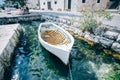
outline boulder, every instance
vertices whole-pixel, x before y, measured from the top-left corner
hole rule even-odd
[[[98,43],[99,43],[100,37],[101,36],[94,36],[94,38],[93,42]]]
[[[109,39],[116,40],[119,34],[119,33],[112,31],[107,31],[102,35],[105,37]]]
[[[99,41],[104,47],[108,48],[112,46],[112,43],[115,41],[105,38],[106,37],[101,37]]]
[[[113,43],[111,48],[115,51],[119,53],[120,53],[120,43],[114,42],[116,43]]]

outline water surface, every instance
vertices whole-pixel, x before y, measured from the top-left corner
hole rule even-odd
[[[94,45],[93,47],[89,45],[85,42],[77,39],[75,39],[75,42],[71,52],[70,59],[70,64],[66,66],[55,56],[53,55],[42,47],[38,39],[37,31],[38,27],[33,25],[29,22],[25,22],[27,23],[21,23],[21,24],[23,27],[23,31],[22,35],[20,39],[20,42],[16,48],[15,51],[16,57],[15,55],[14,59],[12,63],[11,74],[11,80],[120,80],[120,64],[113,58],[112,57],[105,54],[102,47],[98,45]],[[114,77],[115,75],[115,79]]]

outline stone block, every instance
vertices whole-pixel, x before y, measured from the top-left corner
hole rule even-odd
[[[73,25],[75,27],[79,27],[81,25],[77,22],[74,22]]]
[[[111,31],[107,31],[102,35],[105,37],[109,39],[116,40],[119,34],[119,33]]]
[[[117,40],[117,42],[119,42],[120,44],[120,35],[119,33]]]
[[[113,43],[111,48],[115,51],[119,53],[120,53],[120,43],[114,42],[116,43]]]
[[[4,69],[2,65],[1,64],[0,62],[0,80],[3,80],[4,74]]]
[[[100,37],[101,36],[94,36],[93,42],[98,43],[99,43]]]
[[[86,40],[94,41],[93,36],[89,33],[85,33],[84,38],[88,39]]]
[[[108,48],[112,46],[112,43],[115,41],[102,37],[101,37],[99,41],[104,47]]]
[[[8,25],[1,25],[0,28],[0,45],[3,45],[1,46],[0,47],[0,59],[1,57],[0,61],[0,71],[3,71],[1,72],[0,73],[0,80],[3,78],[2,74],[4,74],[3,69],[1,69],[1,68],[9,65],[7,62],[7,65],[3,65],[4,64],[3,60],[4,61],[3,59],[5,59],[9,61],[10,61],[11,57],[11,56],[18,41],[18,39],[19,35],[20,35],[18,30],[21,30],[20,26],[21,27],[19,24],[10,24]],[[2,61],[2,64],[1,63]]]

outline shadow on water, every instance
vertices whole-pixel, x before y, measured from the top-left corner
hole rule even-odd
[[[36,26],[30,25],[32,24],[28,22],[26,23],[21,23],[21,24],[23,27],[23,34],[20,39],[20,43],[18,45],[15,50],[15,54],[16,54],[12,62],[11,73],[11,78],[6,79],[9,80],[49,80],[101,80],[105,79],[107,80],[111,80],[114,78],[107,79],[109,78],[108,73],[110,73],[111,69],[113,71],[115,71],[116,68],[117,70],[120,69],[118,62],[117,64],[114,59],[112,60],[105,55],[103,51],[102,47],[98,46],[97,44],[96,48],[94,44],[94,47],[92,47],[85,42],[77,39],[75,39],[75,42],[71,52],[70,59],[70,69],[69,71],[69,66],[65,66],[57,57],[53,55],[49,52],[43,48],[38,40],[37,31],[38,27]],[[118,80],[120,79],[119,76],[117,76]],[[117,66],[112,66],[112,65],[116,65]],[[118,73],[117,75],[119,75]]]

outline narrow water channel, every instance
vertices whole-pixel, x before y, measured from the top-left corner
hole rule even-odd
[[[102,47],[97,45],[96,45],[93,47],[92,47],[85,42],[77,39],[75,39],[75,42],[71,52],[70,59],[70,65],[66,66],[57,58],[53,55],[43,48],[38,40],[38,37],[37,32],[38,26],[35,26],[33,25],[29,22],[23,23],[20,24],[23,26],[23,32],[19,43],[14,52],[15,52],[16,55],[13,60],[11,70],[11,76],[10,80],[120,80],[120,64],[117,62],[120,62],[116,60],[110,56],[106,55],[103,51]]]

